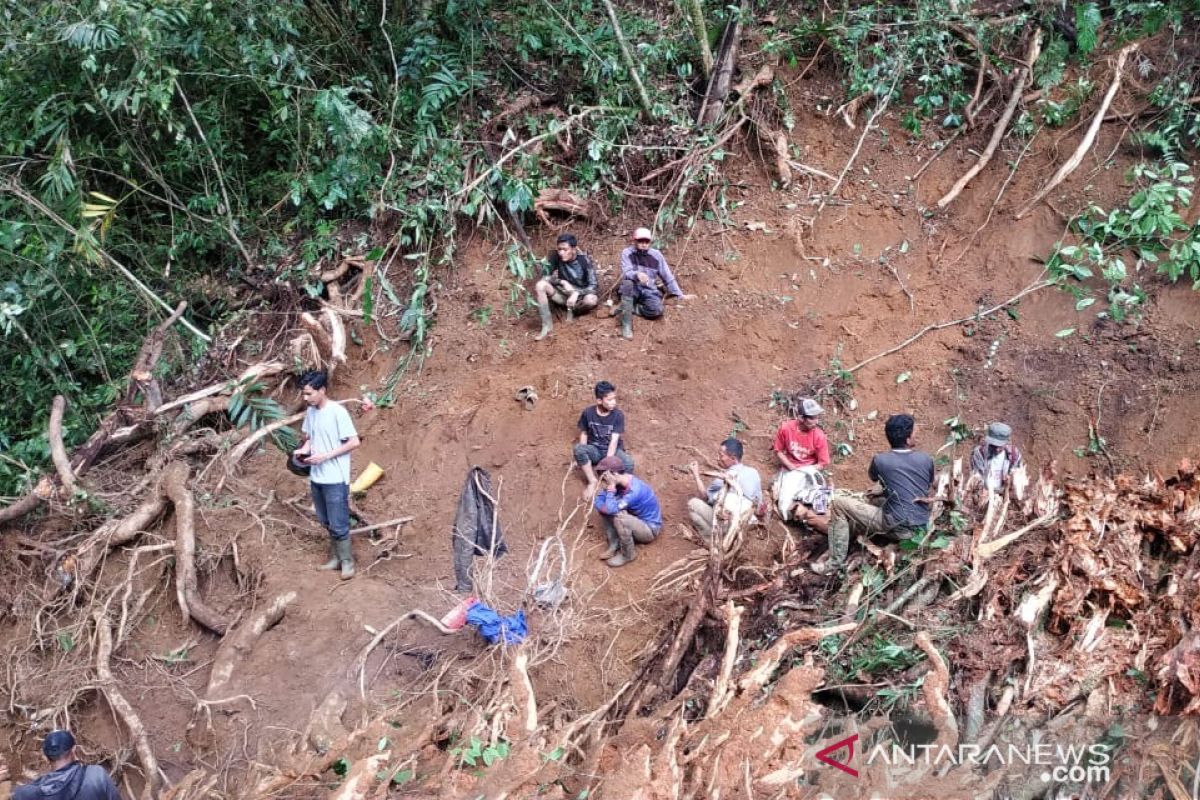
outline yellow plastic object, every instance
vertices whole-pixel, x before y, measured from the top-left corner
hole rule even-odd
[[[374,462],[371,462],[354,482],[350,487],[351,493],[359,493],[364,492],[372,486],[380,478],[384,475],[384,470]]]

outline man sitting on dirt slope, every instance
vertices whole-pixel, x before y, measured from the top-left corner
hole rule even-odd
[[[48,734],[43,741],[43,753],[53,766],[52,771],[36,779],[33,783],[16,789],[11,796],[11,800],[120,800],[120,795],[107,771],[97,765],[83,765],[76,760],[74,738],[69,731],[57,730]]]
[[[844,568],[849,546],[851,529],[862,538],[882,533],[896,540],[908,539],[925,529],[929,521],[928,499],[934,482],[934,462],[928,454],[914,449],[914,419],[909,414],[892,415],[885,424],[885,434],[892,450],[874,456],[868,470],[869,478],[882,484],[884,501],[882,507],[839,493],[834,493],[828,534],[829,550],[827,560],[812,565],[812,570],[818,574],[834,574]]]
[[[1023,465],[1022,455],[1012,442],[1012,427],[1001,422],[993,422],[988,425],[984,441],[971,452],[971,471],[981,477],[988,491],[1000,492],[1010,480],[1012,470]]]
[[[536,283],[535,290],[541,323],[541,332],[533,338],[540,341],[551,332],[553,324],[550,301],[567,309],[568,319],[572,319],[575,313],[584,313],[596,307],[598,303],[596,269],[588,256],[578,251],[576,237],[568,232],[558,235],[556,250],[548,258],[543,277]]]
[[[594,506],[600,515],[609,549],[600,556],[611,567],[620,567],[636,559],[635,543],[647,544],[653,541],[661,531],[662,519],[659,501],[649,485],[626,472],[625,465],[617,456],[607,456],[596,465],[601,474],[601,490],[594,499]]]
[[[318,569],[325,570],[339,569],[342,580],[353,578],[355,571],[351,542],[349,538],[351,454],[361,443],[348,411],[340,404],[329,399],[327,395],[328,375],[323,371],[311,371],[302,376],[300,381],[303,397],[308,406],[302,429],[305,441],[293,452],[296,459],[310,467],[310,489],[316,516],[330,536],[329,560]]]
[[[584,408],[578,421],[579,439],[573,450],[574,459],[584,473],[588,483],[585,496],[590,497],[595,491],[598,480],[593,466],[606,457],[614,456],[621,460],[627,472],[634,472],[634,461],[624,450],[625,422],[624,414],[617,407],[616,387],[608,381],[601,381],[594,386],[595,405]]]
[[[724,476],[716,478],[707,488],[702,482],[698,463],[692,461],[688,466],[703,498],[689,498],[687,506],[690,521],[694,529],[706,540],[711,538],[718,511],[715,505],[727,480],[732,481],[740,491],[741,497],[759,513],[762,499],[761,477],[756,469],[742,463],[744,448],[742,441],[731,437],[721,443],[718,455],[718,464],[724,472]],[[735,494],[732,485],[727,493]]]
[[[790,402],[795,418],[784,421],[778,430],[772,447],[782,468],[774,481],[773,490],[781,517],[786,522],[797,522],[821,533],[827,533],[831,489],[823,471],[829,466],[831,460],[828,437],[818,424],[823,409],[815,399],[808,397],[796,397]]]
[[[619,285],[621,325],[621,335],[627,339],[632,339],[632,315],[636,313],[646,319],[656,319],[662,316],[664,295],[659,286],[660,282],[668,293],[683,300],[691,299],[695,296],[684,294],[660,250],[651,247],[653,239],[651,231],[643,227],[635,230],[632,237],[634,243],[621,252],[622,277]]]

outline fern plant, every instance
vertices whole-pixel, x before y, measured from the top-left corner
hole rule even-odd
[[[236,384],[229,402],[227,412],[229,418],[235,427],[256,431],[283,418],[285,414],[284,410],[274,399],[261,395],[266,387],[258,380],[251,378]],[[293,429],[285,427],[274,431],[269,435],[272,441],[282,452],[289,453],[299,445],[299,438]]]

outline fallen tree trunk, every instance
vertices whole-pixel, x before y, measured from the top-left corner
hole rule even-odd
[[[733,14],[724,28],[719,45],[714,69],[710,73],[705,95],[696,119],[698,126],[708,126],[714,124],[720,116],[725,100],[728,95],[737,58],[741,33],[741,14]]]
[[[175,551],[176,593],[185,624],[190,620],[194,620],[214,633],[222,636],[227,632],[229,625],[225,617],[208,606],[199,593],[195,562],[194,505],[193,495],[185,486],[190,471],[185,463],[175,462],[166,468],[162,483],[162,490],[170,499],[174,506],[176,530]]]

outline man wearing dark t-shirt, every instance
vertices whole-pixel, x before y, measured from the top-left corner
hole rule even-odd
[[[584,313],[596,307],[598,303],[596,270],[589,257],[578,251],[576,236],[564,232],[557,237],[556,251],[549,256],[543,277],[534,285],[541,323],[541,332],[533,338],[540,341],[552,331],[550,301],[567,309],[569,319],[578,313]]]
[[[609,381],[600,381],[594,388],[595,404],[584,409],[577,423],[579,437],[573,451],[575,461],[580,467],[588,481],[587,496],[593,495],[598,483],[594,465],[607,456],[616,456],[624,463],[626,472],[632,473],[634,469],[633,459],[625,452],[625,421],[623,413],[617,408],[616,388]]]
[[[813,571],[819,574],[831,574],[844,568],[852,531],[860,537],[883,534],[898,540],[908,539],[929,524],[928,500],[934,480],[934,464],[930,455],[914,449],[914,419],[908,415],[894,415],[886,421],[885,434],[892,449],[873,458],[868,471],[869,478],[882,484],[884,501],[881,507],[845,495],[834,494],[828,535],[829,543],[828,560],[812,565]]]

